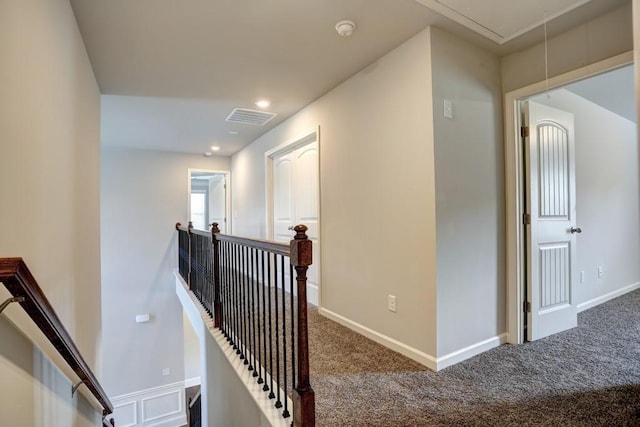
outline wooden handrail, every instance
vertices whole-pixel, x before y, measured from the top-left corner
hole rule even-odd
[[[287,243],[281,243],[270,241],[260,240],[222,234],[216,234],[216,238],[220,241],[225,241],[265,251],[280,255],[286,256],[290,256],[290,245]]]
[[[113,412],[113,406],[100,384],[79,351],[48,300],[22,258],[0,258],[0,280],[15,298],[25,298],[19,304],[39,328],[77,375],[81,382],[85,384],[103,408],[103,418]]]
[[[289,256],[290,252],[290,245],[287,243],[280,243],[271,241],[228,235],[216,232],[217,239],[221,241],[225,241],[273,253],[285,256]],[[211,238],[211,232],[196,229],[192,227],[182,226],[181,223],[177,223],[175,229]]]

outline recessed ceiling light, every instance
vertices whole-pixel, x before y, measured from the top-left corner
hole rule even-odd
[[[230,134],[236,135],[240,133],[236,131],[235,131],[229,131],[229,135]]]
[[[256,101],[254,104],[260,108],[266,108],[270,106],[270,101],[265,99],[263,99]]]
[[[220,147],[218,146],[211,146],[211,150],[214,151],[219,151],[220,149]]]
[[[211,157],[212,155],[212,153],[210,152],[207,152],[203,153],[203,156],[207,157]]]

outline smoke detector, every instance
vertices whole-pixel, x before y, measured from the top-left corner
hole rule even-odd
[[[350,37],[353,32],[356,26],[354,22],[350,20],[342,20],[336,24],[335,28],[339,35],[345,37]]]

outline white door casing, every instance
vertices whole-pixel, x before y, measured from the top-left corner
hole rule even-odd
[[[227,234],[226,202],[227,198],[226,191],[226,175],[220,174],[210,178],[209,189],[209,219],[210,223],[218,223],[218,227],[221,233]]]
[[[192,219],[191,204],[192,182],[194,177],[199,177],[199,179],[208,178],[206,181],[208,189],[206,190],[208,202],[207,207],[206,224],[209,225],[216,221],[222,233],[227,234],[231,234],[230,199],[230,172],[228,171],[189,168],[187,171],[188,175],[187,184],[187,193],[189,196],[187,200],[187,208],[188,218]]]
[[[525,124],[528,128],[528,134],[525,138],[525,163],[526,209],[531,218],[526,229],[527,253],[527,301],[531,304],[527,308],[527,340],[532,341],[575,327],[577,323],[577,306],[574,294],[576,279],[576,234],[580,232],[576,225],[575,166],[575,140],[572,114],[529,101],[524,104]]]
[[[303,224],[308,227],[307,235],[313,243],[313,261],[307,273],[307,291],[308,301],[315,305],[319,305],[320,264],[319,171],[319,149],[318,132],[315,130],[299,138],[284,144],[266,154],[268,179],[267,180],[269,238],[281,242],[289,242],[295,233],[290,229],[295,225]]]
[[[570,83],[627,65],[633,64],[633,51],[628,51],[615,56],[526,86],[506,93],[504,99],[505,165],[506,236],[507,321],[507,343],[519,344],[525,341],[524,331],[525,315],[522,304],[526,299],[525,291],[526,271],[525,227],[522,222],[524,207],[524,152],[521,141],[522,111],[521,100]]]

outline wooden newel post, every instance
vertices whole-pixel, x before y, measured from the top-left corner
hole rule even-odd
[[[188,225],[189,249],[189,272],[188,276],[189,280],[188,281],[189,289],[192,290],[192,258],[194,250],[193,249],[193,241],[191,237],[193,228],[194,228],[193,225],[192,221],[188,221]]]
[[[214,276],[213,285],[214,286],[213,293],[214,299],[213,303],[214,327],[220,329],[222,317],[221,308],[222,308],[220,296],[220,265],[219,242],[217,236],[220,232],[218,225],[219,224],[214,222],[211,225],[213,252],[213,272]]]
[[[293,426],[298,427],[315,427],[315,402],[314,392],[310,384],[309,373],[308,329],[307,320],[307,271],[312,262],[312,242],[305,233],[309,229],[304,225],[297,225],[294,229],[296,234],[290,244],[290,261],[296,270],[297,292],[297,321],[298,325],[297,334],[298,357],[297,364],[297,382],[294,386],[295,392],[293,396],[294,409]]]

